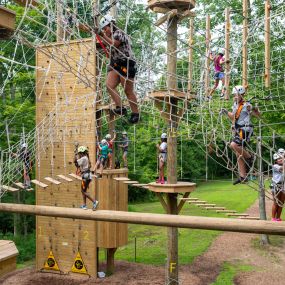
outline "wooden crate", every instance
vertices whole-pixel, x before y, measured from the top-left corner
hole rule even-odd
[[[13,241],[5,240],[0,240],[0,277],[5,275],[6,274],[15,270],[16,270],[16,260],[17,256],[19,253]]]

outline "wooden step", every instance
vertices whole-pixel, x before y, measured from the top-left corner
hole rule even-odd
[[[226,208],[224,207],[205,207],[205,209],[210,210],[223,210]]]
[[[140,184],[138,183],[140,182],[136,181],[127,180],[122,182],[125,184],[129,184],[127,185],[131,184],[129,185],[136,184]]]
[[[68,181],[66,182],[71,182],[74,181],[70,178],[64,175],[56,175],[63,180]]]
[[[50,177],[45,177],[44,179],[56,185],[58,185],[62,183]]]
[[[116,177],[112,179],[115,179],[113,180],[120,181],[126,181],[131,180],[127,177]]]
[[[206,204],[207,202],[208,201],[203,201],[198,200],[194,201],[189,201],[189,203],[194,204]]]
[[[43,183],[39,181],[34,179],[35,180],[31,180],[32,183],[38,186],[43,188],[47,188],[48,186],[48,185]]]
[[[33,188],[29,188],[25,187],[23,183],[19,182],[13,182],[15,183],[12,183],[21,189],[25,190],[29,192],[35,190]]]
[[[73,173],[71,173],[68,175],[78,180],[82,180],[81,176],[79,176]]]
[[[179,198],[179,200],[192,201],[196,201],[200,199],[196,198]]]
[[[229,210],[223,209],[225,210],[218,210],[215,212],[220,213],[237,213],[237,211],[235,210]]]
[[[246,217],[240,217],[240,219],[244,219],[253,220],[261,220],[259,219],[261,218],[252,216],[248,216]]]
[[[14,192],[19,191],[19,190],[20,189],[16,188],[10,186],[2,185],[1,188],[6,191],[10,192]]]
[[[242,214],[234,213],[230,213],[228,214],[227,215],[227,216],[240,217],[246,217],[250,215],[248,214]]]
[[[197,206],[202,207],[213,207],[217,205],[215,204],[196,204]]]
[[[135,187],[140,187],[147,186],[149,184],[134,184]]]

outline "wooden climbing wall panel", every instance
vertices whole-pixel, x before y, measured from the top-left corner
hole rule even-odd
[[[96,93],[95,84],[95,60],[93,44],[91,40],[86,40],[82,42],[71,42],[67,45],[58,43],[38,48],[36,58],[37,62],[36,87],[37,104],[36,109],[36,120],[38,128],[37,135],[37,166],[36,179],[48,185],[45,189],[37,185],[36,190],[36,205],[58,206],[79,208],[82,203],[82,197],[80,189],[80,181],[70,177],[68,173],[75,173],[74,158],[74,146],[76,142],[89,147],[92,165],[95,164],[96,129],[95,124],[94,105]],[[42,270],[51,250],[61,271],[67,273],[71,271],[76,256],[79,251],[88,272],[92,277],[97,275],[97,245],[96,222],[59,218],[37,217],[37,243],[36,264],[38,270]],[[95,183],[91,182],[89,192],[93,198],[95,194]],[[50,177],[62,183],[58,185],[44,179]],[[62,175],[72,178],[72,182],[61,179],[56,175]],[[92,207],[91,202],[87,201],[88,208]]]

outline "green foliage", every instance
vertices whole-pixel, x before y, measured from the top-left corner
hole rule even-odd
[[[253,269],[253,267],[248,265],[238,263],[236,264],[225,262],[223,266],[222,272],[219,275],[214,283],[211,284],[214,285],[233,285],[234,283],[234,277],[238,275],[239,273],[244,272],[252,271]]]

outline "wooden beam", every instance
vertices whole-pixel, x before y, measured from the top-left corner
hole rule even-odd
[[[177,9],[174,9],[170,11],[166,13],[166,14],[156,21],[155,26],[159,26],[163,24],[165,22],[169,20],[175,16],[176,16],[178,12]]]
[[[248,86],[248,66],[247,62],[248,58],[248,0],[243,0],[243,27],[242,46],[242,84],[247,90]]]
[[[16,13],[13,11],[2,6],[0,6],[0,28],[6,29],[10,31],[14,31],[15,29]]]
[[[230,15],[230,8],[226,8],[225,11],[225,62],[226,60],[225,67],[225,89],[226,87],[225,98],[227,100],[229,100],[229,96],[230,92],[229,88],[230,82],[230,32],[231,28]]]
[[[178,214],[179,214],[183,207],[190,194],[190,192],[186,193],[188,192],[184,193],[183,198],[181,198],[179,203],[178,206]]]
[[[192,216],[157,214],[134,212],[100,210],[96,211],[89,210],[83,211],[81,209],[61,207],[45,206],[28,205],[8,203],[0,203],[0,212],[8,212],[43,216],[58,217],[74,219],[100,221],[117,222],[122,223],[139,224],[159,226],[200,229],[225,231],[247,233],[279,235],[285,236],[285,228],[283,223],[279,223],[261,220],[257,221],[223,218],[216,218]]]
[[[41,182],[35,179],[30,181],[32,182],[32,183],[42,188],[47,188],[48,186],[48,185]]]
[[[270,88],[271,83],[270,68],[271,70],[270,61],[270,11],[271,9],[270,0],[266,0],[265,3],[265,29],[264,27],[265,33],[265,86],[266,88]]]
[[[56,185],[58,185],[62,183],[50,177],[45,177],[44,179]]]
[[[1,185],[1,188],[6,191],[11,192],[15,192],[20,190],[18,188],[10,187],[12,186]]]
[[[82,180],[81,176],[79,176],[73,173],[70,173],[69,176],[70,176],[77,179],[78,180]]]
[[[73,180],[68,177],[64,175],[56,175],[63,180],[64,180],[68,182],[72,182]]]
[[[156,192],[155,193],[164,209],[167,214],[168,211],[168,207],[163,197],[162,193]]]
[[[205,71],[205,75],[204,79],[205,85],[205,96],[206,98],[209,94],[210,82],[210,43],[211,39],[210,28],[210,24],[211,18],[210,20],[210,15],[207,15],[206,20],[206,52]]]
[[[38,6],[39,4],[40,3],[35,0],[14,0],[12,1],[18,4],[18,5],[26,7],[25,6],[33,5],[31,6]]]
[[[192,19],[190,19],[189,24],[189,43],[188,41],[189,47],[188,65],[188,86],[187,90],[189,93],[193,91],[192,85],[193,73],[193,50],[192,45],[193,47],[194,25],[194,20]]]

